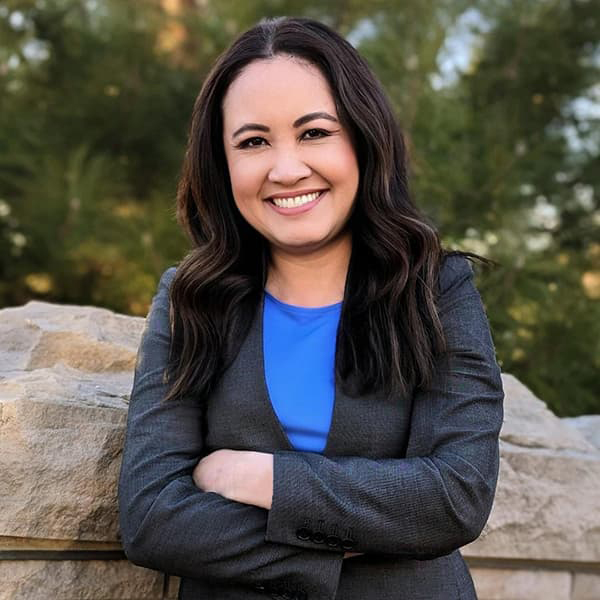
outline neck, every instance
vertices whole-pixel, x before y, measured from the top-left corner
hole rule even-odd
[[[307,307],[316,307],[334,304],[343,300],[346,279],[351,251],[351,237],[347,235],[339,238],[332,244],[308,254],[292,254],[284,251],[280,248],[271,247],[271,261],[267,278],[266,289],[269,293],[285,303]]]

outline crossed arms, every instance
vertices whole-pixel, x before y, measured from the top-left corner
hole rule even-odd
[[[356,539],[355,552],[395,554],[409,558],[433,558],[450,552],[479,536],[491,509],[498,471],[498,436],[502,421],[502,385],[483,305],[472,281],[472,270],[465,259],[449,258],[443,273],[440,313],[449,347],[448,361],[440,364],[432,385],[415,396],[406,458],[377,460],[360,457],[328,457],[306,452],[276,451],[270,458],[273,473],[265,469],[265,457],[249,459],[257,478],[272,476],[273,489],[269,504],[269,489],[259,485],[267,497],[236,486],[219,488],[210,484],[211,468],[196,470],[199,488],[192,477],[200,459],[206,454],[200,434],[201,409],[192,397],[169,403],[161,402],[167,390],[162,378],[169,347],[168,290],[175,269],[164,272],[149,314],[139,350],[132,393],[119,490],[121,533],[126,554],[134,563],[186,577],[221,580],[250,585],[283,578],[317,598],[334,598],[344,553],[297,537],[297,524],[302,515],[323,514],[352,528]],[[255,452],[224,463],[235,472],[234,462]]]

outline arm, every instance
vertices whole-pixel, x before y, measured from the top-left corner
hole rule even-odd
[[[488,324],[479,294],[473,284],[471,265],[463,258],[448,258],[441,279],[440,315],[448,343],[447,362],[440,358],[432,384],[414,396],[412,419],[406,458],[376,460],[358,457],[326,457],[315,454],[279,451],[274,454],[274,487],[272,505],[268,515],[267,540],[310,548],[316,546],[312,540],[297,538],[296,531],[305,522],[323,521],[325,532],[333,527],[342,532],[351,530],[354,543],[344,549],[370,553],[389,553],[415,558],[431,558],[449,553],[479,536],[491,509],[499,466],[498,438],[503,416],[502,402],[504,395]]]
[[[272,502],[273,486],[273,454],[262,452],[219,449],[202,458],[194,469],[192,476],[195,484],[198,488],[207,492],[214,492],[234,501],[259,507],[270,510]],[[345,552],[343,558],[348,558],[362,553]]]
[[[280,579],[307,592],[311,598],[332,598],[335,594],[342,563],[342,555],[265,541],[267,510],[231,501],[215,493],[201,491],[193,484],[192,473],[204,451],[201,433],[201,408],[197,399],[192,397],[170,402],[162,401],[167,389],[162,377],[167,361],[170,338],[168,289],[175,272],[174,267],[163,274],[146,323],[139,350],[129,410],[127,430],[119,486],[120,525],[123,545],[127,556],[135,564],[186,577],[223,580],[258,586]]]

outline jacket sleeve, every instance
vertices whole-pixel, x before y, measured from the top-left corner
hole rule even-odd
[[[324,522],[326,529],[347,533],[341,548],[358,552],[394,554],[412,558],[432,558],[449,553],[478,537],[491,511],[499,467],[499,434],[503,418],[503,388],[487,318],[478,292],[473,283],[473,272],[470,263],[464,257],[450,256],[445,261],[440,278],[441,295],[438,306],[447,342],[447,354],[438,360],[432,384],[414,396],[406,457],[377,460],[353,456],[327,457],[312,453],[277,451],[274,456],[274,494],[267,525],[267,540],[309,548],[317,546],[302,523]]]
[[[192,470],[203,455],[201,408],[195,397],[163,402],[167,387],[163,380],[163,372],[167,362],[170,338],[168,290],[176,269],[170,267],[162,276],[148,316],[138,352],[129,410],[126,437],[119,483],[120,526],[123,546],[127,557],[135,564],[180,576],[245,584],[264,590],[281,584],[304,591],[308,596],[320,599],[334,598],[344,555],[265,541],[267,510],[231,501],[216,493],[199,490],[192,480]]]

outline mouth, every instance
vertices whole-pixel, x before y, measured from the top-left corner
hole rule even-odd
[[[293,214],[297,212],[303,212],[311,208],[316,205],[327,190],[316,190],[312,191],[307,191],[295,195],[283,196],[270,196],[267,200],[277,211],[286,214]]]
[[[298,206],[303,206],[315,201],[325,190],[319,190],[312,192],[307,192],[293,196],[280,197],[278,198],[272,196],[267,200],[280,208],[295,208]]]

